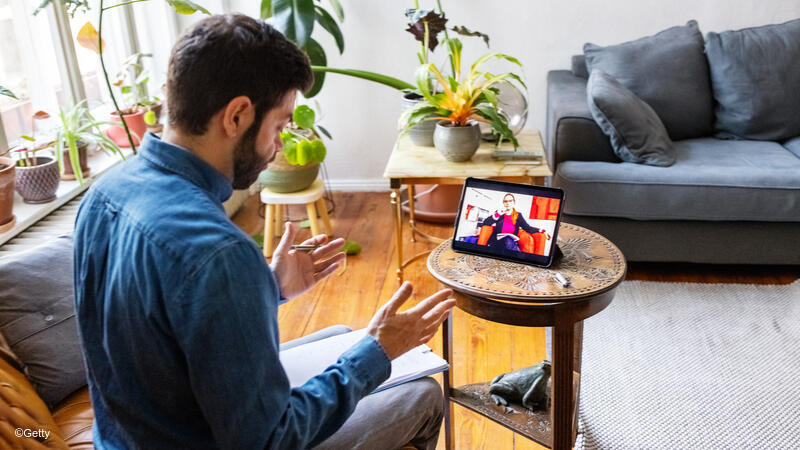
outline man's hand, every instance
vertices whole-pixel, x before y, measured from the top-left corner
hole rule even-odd
[[[319,281],[336,271],[345,256],[340,250],[344,243],[344,239],[338,238],[324,245],[328,239],[326,235],[317,235],[305,241],[300,245],[322,245],[312,252],[291,250],[296,232],[296,226],[289,221],[285,225],[285,231],[273,255],[272,263],[270,265],[279,283],[282,295],[288,299],[296,297],[312,288]]]
[[[455,304],[455,300],[447,297],[453,294],[451,289],[444,289],[427,298],[414,307],[399,314],[398,310],[411,296],[413,289],[409,282],[405,282],[395,293],[393,297],[374,315],[367,328],[367,333],[371,335],[377,340],[391,360],[422,344],[428,342],[435,334],[439,326],[447,317]]]

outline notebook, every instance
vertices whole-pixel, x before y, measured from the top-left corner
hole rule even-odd
[[[292,388],[304,385],[309,379],[323,372],[328,367],[336,362],[341,354],[347,350],[366,335],[366,329],[361,329],[306,344],[280,352],[280,359]],[[434,353],[427,345],[423,344],[393,360],[391,364],[391,376],[372,392],[378,392],[423,377],[447,370],[450,366],[446,361]]]

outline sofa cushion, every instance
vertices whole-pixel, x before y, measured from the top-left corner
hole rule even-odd
[[[708,136],[712,134],[713,107],[708,65],[704,52],[704,41],[695,21],[689,21],[687,25],[673,27],[651,36],[613,46],[603,47],[588,43],[583,46],[589,72],[598,69],[608,73],[652,107],[661,119],[673,140]]]
[[[779,144],[761,141],[727,141],[710,138],[703,138],[675,142],[677,162],[668,168],[626,163],[567,161],[559,165],[553,182],[568,193],[563,212],[573,215],[613,217],[644,220],[688,220],[800,222],[800,160]]]
[[[800,135],[787,141],[782,144],[782,145],[800,159]]]
[[[11,348],[25,366],[26,374],[46,404],[51,407],[73,392],[87,384],[74,309],[73,266],[72,236],[64,236],[46,242],[32,249],[0,258],[0,331],[6,338]]]
[[[591,72],[587,85],[587,101],[593,117],[603,131],[610,139],[614,151],[622,161],[661,166],[669,166],[675,162],[675,154],[673,145],[663,124],[652,108],[608,74],[597,69]]]
[[[715,131],[722,137],[765,140],[783,140],[800,135],[800,18],[787,23],[707,34],[706,50],[710,67],[714,98],[716,102],[715,117]]]

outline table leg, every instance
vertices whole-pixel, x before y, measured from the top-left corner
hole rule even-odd
[[[552,449],[557,450],[571,449],[573,440],[573,421],[574,417],[573,402],[573,378],[575,334],[575,324],[569,311],[563,307],[556,311],[555,325],[553,329],[553,341],[552,384],[553,399],[551,412],[552,416]]]
[[[403,262],[402,239],[402,211],[400,199],[400,182],[396,179],[391,179],[390,182],[391,191],[390,198],[394,217],[396,237],[395,236],[397,255],[397,267],[396,274],[398,284],[403,283]]]
[[[327,235],[331,236],[333,235],[332,230],[330,219],[328,215],[327,209],[327,205],[324,197],[321,197],[317,202],[317,208],[320,215],[322,219],[325,230]]]
[[[411,242],[416,242],[415,231],[415,185],[409,183],[408,188],[409,216],[409,221],[411,232]]]
[[[274,227],[275,205],[269,204],[265,204],[265,221],[264,244],[263,253],[265,257],[271,257],[273,250],[274,231]]]
[[[454,430],[454,425],[455,421],[453,407],[450,400],[451,389],[453,385],[453,366],[452,368],[453,356],[452,325],[453,320],[452,313],[443,321],[442,338],[443,358],[451,365],[443,374],[444,411],[445,435],[445,448],[449,450],[454,448],[453,441],[455,437]]]

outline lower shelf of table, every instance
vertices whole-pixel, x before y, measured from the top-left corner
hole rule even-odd
[[[489,393],[489,383],[478,383],[452,388],[449,397],[451,401],[492,420],[540,444],[548,447],[552,447],[552,435],[551,412],[552,404],[545,410],[534,412],[529,411],[521,405],[509,403],[508,407],[495,404]],[[576,372],[573,375],[573,404],[578,405],[576,400],[579,396],[580,374]],[[552,384],[552,378],[550,383],[549,390]]]

